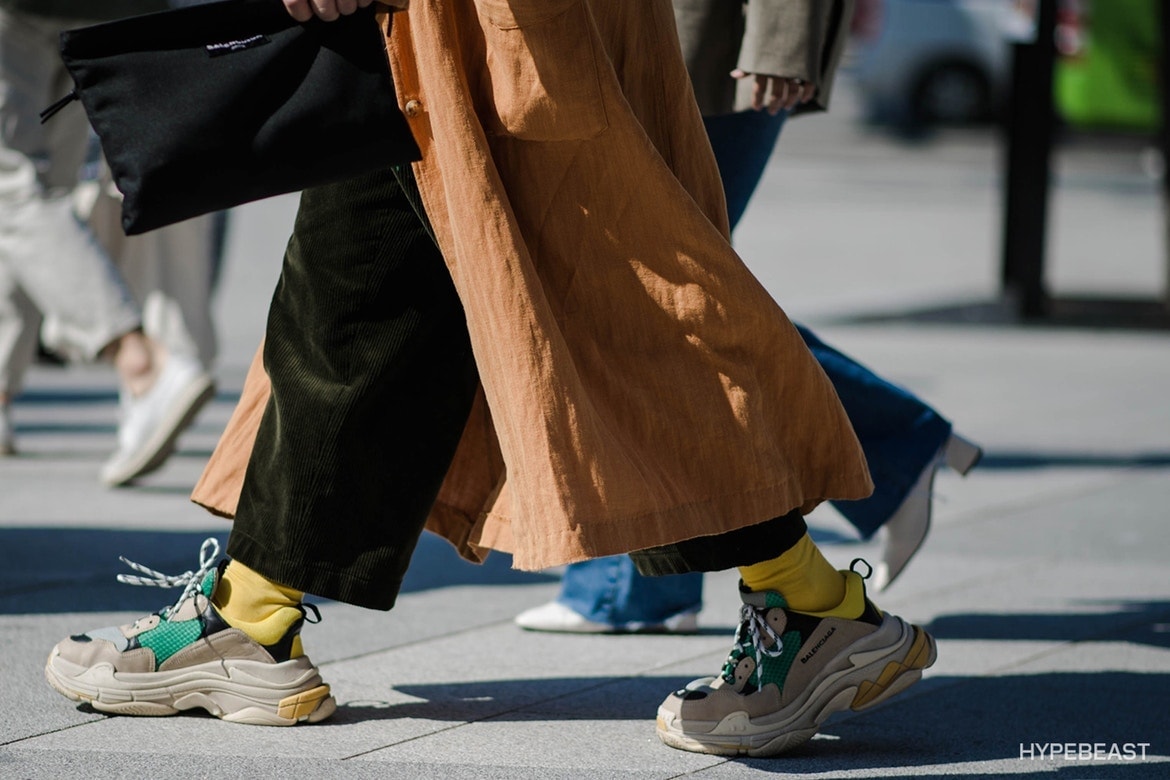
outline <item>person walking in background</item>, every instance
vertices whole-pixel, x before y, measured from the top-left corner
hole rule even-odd
[[[301,644],[306,592],[374,609],[391,609],[425,523],[475,561],[492,549],[511,552],[518,568],[537,569],[607,554],[632,553],[644,574],[737,568],[743,580],[741,622],[724,671],[667,696],[657,713],[658,736],[674,748],[712,753],[774,755],[808,740],[831,710],[871,708],[907,688],[937,656],[929,633],[875,607],[866,596],[863,572],[834,570],[807,534],[802,516],[826,498],[863,498],[872,488],[861,450],[833,389],[784,313],[731,250],[722,187],[690,90],[667,0],[578,0],[550,10],[545,2],[469,5],[463,0],[416,2],[386,30],[394,85],[423,154],[420,162],[305,191],[270,312],[263,350],[212,462],[216,512],[235,516],[224,562],[213,540],[201,550],[199,569],[174,579],[137,566],[143,581],[184,587],[174,605],[130,624],[72,636],[52,649],[44,671],[55,690],[104,712],[159,716],[198,706],[231,721],[280,725],[322,721],[337,703]],[[333,18],[363,2],[284,0],[294,18]],[[801,654],[811,660],[789,674]]]
[[[126,236],[121,227],[121,196],[104,161],[95,180],[83,183],[75,199],[78,211],[110,256],[142,312],[143,332],[157,345],[167,361],[182,368],[182,375],[195,378],[169,407],[156,435],[169,437],[170,441],[144,448],[158,453],[152,462],[134,466],[135,452],[143,447],[123,443],[124,457],[114,456],[102,472],[103,482],[112,487],[127,484],[161,466],[172,452],[178,437],[194,420],[200,409],[215,395],[214,369],[218,355],[218,339],[212,314],[213,291],[224,248],[225,213],[207,214],[138,235]],[[54,318],[47,317],[41,333],[46,346],[53,347]],[[123,398],[124,420],[130,420],[128,399]]]
[[[708,0],[673,0],[682,51],[722,179],[732,231],[745,212],[789,115],[828,110],[837,65],[847,41],[854,4],[846,0],[761,0],[744,5]],[[886,588],[897,578],[923,542],[929,529],[933,478],[937,468],[945,464],[965,474],[979,458],[979,448],[952,432],[951,424],[924,402],[821,341],[811,330],[797,324],[798,331],[834,385],[863,449],[876,487],[866,500],[832,502],[865,540],[884,528],[885,545],[872,582],[878,590]],[[664,577],[642,577],[629,557],[611,556],[568,565],[557,599],[518,614],[515,623],[528,630],[582,633],[659,632],[687,633],[697,629],[697,615],[702,605],[702,575],[697,573]]]
[[[101,470],[100,479],[109,486],[124,484],[160,466],[172,450],[176,439],[215,390],[204,363],[179,347],[173,315],[149,316],[145,331],[141,307],[98,239],[80,219],[76,209],[77,186],[88,146],[89,126],[83,111],[64,112],[51,123],[41,125],[38,112],[70,90],[72,83],[58,53],[58,32],[96,20],[162,9],[167,4],[150,0],[51,0],[0,0],[0,452],[11,454],[17,450],[10,417],[10,403],[20,391],[40,334],[47,346],[73,360],[109,359],[117,370],[122,398],[117,448]],[[141,242],[154,242],[151,253],[175,238],[174,232]],[[152,326],[171,319],[161,334]],[[108,230],[103,237],[110,242],[116,237]]]

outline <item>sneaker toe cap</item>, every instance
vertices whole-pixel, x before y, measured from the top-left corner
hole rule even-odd
[[[61,641],[53,648],[50,660],[59,659],[82,669],[88,669],[104,664],[119,672],[151,672],[155,670],[154,653],[149,648],[141,647],[122,651],[112,642],[86,634],[78,634]]]
[[[660,714],[668,714],[686,729],[708,730],[733,713],[743,713],[752,718],[776,712],[782,708],[780,692],[776,685],[766,685],[762,690],[747,694],[738,693],[732,686],[718,684],[718,678],[702,678],[669,695],[660,707]]]
[[[515,619],[515,623],[522,628],[534,631],[578,633],[608,633],[616,630],[612,626],[591,621],[560,602],[553,601],[521,613]]]

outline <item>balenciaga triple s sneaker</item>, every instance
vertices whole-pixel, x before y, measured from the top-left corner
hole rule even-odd
[[[336,703],[314,664],[303,654],[299,634],[306,612],[274,645],[261,645],[241,631],[228,625],[211,602],[224,563],[216,565],[220,545],[212,538],[202,544],[200,570],[171,577],[122,559],[147,577],[119,575],[120,582],[184,588],[176,604],[128,625],[106,628],[73,636],[59,643],[50,654],[44,671],[51,686],[72,700],[88,702],[96,711],[123,715],[164,716],[199,707],[226,721],[262,725],[291,725],[322,721],[336,710]],[[307,606],[317,617],[316,607]]]
[[[841,605],[828,612],[812,614],[790,610],[780,593],[742,591],[741,619],[733,648],[719,677],[699,679],[667,697],[658,710],[657,727],[660,738],[670,746],[689,751],[725,755],[772,756],[794,748],[811,738],[831,713],[847,709],[859,711],[875,705],[908,688],[936,659],[936,643],[924,630],[893,615],[881,613],[866,597],[863,577],[853,570],[846,572],[847,594]]]

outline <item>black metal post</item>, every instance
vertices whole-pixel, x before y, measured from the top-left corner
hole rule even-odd
[[[1164,2],[1157,4],[1158,23],[1160,28],[1160,50],[1158,56],[1158,80],[1160,103],[1159,147],[1162,155],[1163,258],[1165,267],[1164,276],[1163,306],[1170,311],[1170,10]]]
[[[1012,85],[1006,120],[1004,224],[1002,256],[1002,282],[1005,295],[1015,304],[1021,317],[1028,319],[1043,317],[1047,312],[1047,295],[1044,288],[1043,273],[1045,258],[1050,165],[1055,124],[1053,100],[1053,75],[1055,60],[1056,0],[1039,0],[1036,40],[1013,45]]]

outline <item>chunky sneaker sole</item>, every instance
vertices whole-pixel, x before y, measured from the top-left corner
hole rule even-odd
[[[514,619],[515,624],[526,630],[539,632],[590,634],[621,634],[632,633],[655,634],[679,634],[696,633],[698,629],[698,612],[685,612],[674,615],[661,622],[649,623],[634,622],[618,624],[603,623],[590,620],[558,601],[553,601],[520,613]]]
[[[921,678],[922,670],[932,665],[938,656],[935,641],[923,630],[893,615],[887,615],[878,631],[853,644],[829,664],[804,696],[777,713],[754,718],[744,711],[733,712],[717,722],[683,722],[664,707],[659,709],[657,723],[659,737],[668,745],[684,750],[720,755],[760,757],[772,756],[791,750],[809,740],[832,713],[845,710],[861,711],[881,703],[906,689]]]
[[[667,697],[658,710],[657,733],[663,742],[678,749],[719,755],[762,757],[780,754],[807,742],[832,713],[847,710],[861,711],[882,703],[912,685],[937,658],[937,644],[927,632],[894,615],[881,613],[865,596],[863,577],[854,571],[845,572],[846,595],[840,606],[823,613],[803,613],[788,609],[782,596],[774,592],[753,592],[740,587],[743,606],[734,646],[719,676],[696,680]]]
[[[214,595],[227,562],[216,563],[220,544],[212,537],[201,548],[199,570],[172,577],[122,558],[132,569],[148,576],[118,575],[127,584],[184,588],[175,604],[125,625],[102,628],[68,637],[52,648],[44,669],[50,686],[73,701],[88,702],[96,712],[138,716],[166,716],[197,708],[230,722],[260,725],[283,726],[323,721],[336,711],[336,702],[316,667],[302,651],[299,633],[310,612],[319,620],[319,613],[313,605],[280,606],[276,614],[281,622],[271,628],[284,631],[269,644],[261,644],[243,631],[228,624],[214,604]]]
[[[231,659],[221,663],[211,662],[167,672],[135,673],[117,673],[108,664],[88,668],[65,660],[55,649],[45,666],[46,677],[51,686],[71,700],[89,703],[95,710],[111,714],[141,716],[168,716],[190,709],[203,709],[225,721],[255,725],[284,726],[323,721],[335,712],[336,702],[314,665],[305,656],[277,664]]]

